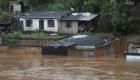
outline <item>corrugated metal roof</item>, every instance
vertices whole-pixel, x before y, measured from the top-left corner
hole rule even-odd
[[[91,14],[86,16],[84,15],[78,15],[76,16],[68,13],[72,13],[69,11],[28,11],[30,12],[26,12],[22,14],[21,14],[20,18],[26,18],[27,19],[36,18],[34,19],[38,18],[36,19],[45,18],[49,18],[54,19],[52,18],[57,19],[63,18],[60,20],[74,20],[85,21],[89,21],[93,19],[98,15],[96,14]],[[65,15],[68,14],[70,15]]]
[[[22,16],[19,17],[24,18],[28,18],[26,19],[35,18],[39,19],[42,18],[51,18],[58,19],[65,15],[66,14],[71,12],[69,11],[28,11],[30,12],[26,12],[20,15]]]
[[[66,16],[61,20],[72,20],[85,21],[89,21],[95,18],[96,16],[97,18],[97,14],[92,14],[87,16],[79,15],[75,16],[71,14],[72,15],[68,15]]]
[[[88,36],[89,37],[79,38],[69,38],[57,41],[49,44],[48,46],[55,46],[53,47],[65,46],[66,47],[76,45],[87,45],[92,46],[99,47],[107,45],[111,43],[114,37],[102,37]]]

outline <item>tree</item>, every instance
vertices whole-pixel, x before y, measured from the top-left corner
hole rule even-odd
[[[135,17],[131,16],[127,13],[129,13],[128,10],[129,12],[128,7],[129,6],[125,6],[123,1],[119,1],[119,0],[113,3],[114,4],[112,10],[113,11],[112,16],[111,22],[113,27],[113,30],[112,30],[115,35],[119,35],[126,34],[137,31],[137,29],[136,25],[138,25],[137,20]]]
[[[10,0],[0,0],[0,9],[2,10],[6,7],[4,6],[8,6],[7,5]]]
[[[1,12],[0,15],[0,23],[11,23],[12,21],[12,17],[13,19],[14,14],[10,14],[6,12]]]
[[[100,2],[100,9],[98,23],[98,30],[104,32],[112,32],[112,27],[111,23],[112,13],[111,9],[112,5],[110,2],[110,0],[107,0],[103,2]]]

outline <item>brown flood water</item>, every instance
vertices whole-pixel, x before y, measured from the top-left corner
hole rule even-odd
[[[1,47],[0,56],[0,80],[140,80],[140,61],[125,61],[125,59],[121,58],[116,59],[112,57],[106,57],[94,58],[76,57],[56,56],[42,56],[40,52],[40,51],[34,49],[28,50],[28,48],[8,49],[8,51],[5,50],[7,49],[2,49]]]

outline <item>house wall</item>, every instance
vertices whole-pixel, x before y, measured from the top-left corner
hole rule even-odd
[[[26,27],[26,21],[27,19],[20,18],[20,21],[23,21],[23,30],[26,31],[34,31],[39,30],[39,19],[31,19],[32,21],[32,26],[30,27]]]
[[[60,22],[61,26],[59,27],[59,31],[60,33],[73,34],[78,34],[78,21],[72,21],[72,24],[71,25],[73,26],[68,28],[66,25],[66,21],[62,21]]]
[[[53,19],[55,23],[55,26],[53,27],[48,27],[48,19],[45,19],[44,22],[44,31],[53,32],[58,32],[58,27],[59,23],[58,25],[59,20],[55,19]]]
[[[32,27],[26,27],[26,21],[27,19],[20,18],[20,19],[18,20],[23,21],[23,30],[26,31],[39,31],[39,20],[41,19],[31,19],[32,21]],[[44,31],[53,32],[58,32],[58,20],[57,19],[53,19],[55,23],[55,26],[53,27],[48,27],[48,19],[44,19]]]

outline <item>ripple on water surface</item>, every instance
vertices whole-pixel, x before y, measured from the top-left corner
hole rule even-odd
[[[128,62],[121,58],[116,59],[114,58],[105,57],[99,58],[94,58],[76,57],[56,56],[42,56],[41,53],[36,53],[29,51],[24,51],[27,49],[22,49],[18,50],[14,49],[9,50],[11,51],[7,51],[10,53],[0,53],[0,80],[139,80],[140,78],[140,62],[138,61]]]

